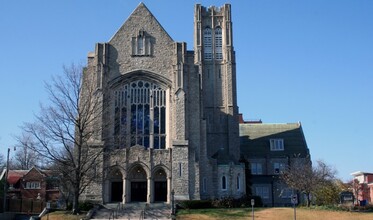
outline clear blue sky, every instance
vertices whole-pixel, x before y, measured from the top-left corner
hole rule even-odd
[[[193,23],[194,3],[200,3],[205,6],[215,5],[220,6],[226,3],[231,3],[233,12],[234,44],[237,57],[238,101],[240,109],[246,119],[261,119],[266,123],[274,123],[301,122],[313,160],[322,159],[337,169],[341,178],[348,181],[351,172],[359,170],[373,172],[373,17],[373,0],[256,0],[206,1],[145,0],[143,1],[174,40],[187,42],[189,50],[193,48]],[[62,72],[62,65],[68,65],[72,63],[85,63],[88,51],[93,51],[96,42],[106,42],[110,39],[140,2],[133,0],[61,0],[57,1],[39,0],[2,0],[0,4],[0,40],[1,44],[0,61],[0,98],[1,102],[0,115],[0,153],[5,154],[6,148],[15,144],[12,135],[20,134],[19,126],[24,122],[33,122],[33,114],[39,112],[39,102],[46,102],[47,97],[44,88],[44,81],[50,80],[51,76]]]

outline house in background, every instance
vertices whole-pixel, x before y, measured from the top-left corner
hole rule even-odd
[[[48,202],[53,201],[57,201],[60,195],[58,186],[58,182],[56,176],[49,170],[41,170],[34,167],[29,170],[9,170],[8,174],[7,183],[8,181],[7,197],[10,199],[31,199],[44,201]],[[5,177],[5,168],[0,177],[2,181]]]
[[[284,169],[296,160],[310,160],[310,154],[303,132],[302,127],[300,123],[277,124],[265,124],[260,121],[244,121],[241,114],[239,121],[242,161],[245,162],[247,181],[248,182],[246,191],[258,196],[262,198],[263,205],[268,206],[287,206],[292,204],[291,199],[293,192],[289,187],[280,180],[279,176]]]
[[[371,204],[373,203],[372,199],[373,197],[373,173],[364,172],[360,171],[357,171],[350,174],[353,176],[353,184],[354,184],[353,188],[354,194],[357,200],[356,202],[359,202],[360,205]]]

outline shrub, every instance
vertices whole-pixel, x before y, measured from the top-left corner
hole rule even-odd
[[[177,204],[177,208],[180,209],[198,209],[217,208],[236,208],[247,207],[251,207],[251,199],[255,199],[255,207],[261,207],[264,205],[263,204],[260,197],[258,196],[244,196],[242,197],[237,199],[232,197],[227,197],[219,199],[209,200],[193,200],[179,201]]]
[[[211,200],[185,200],[187,201],[182,201],[178,202],[178,208],[187,209],[201,209],[212,208]]]
[[[94,207],[94,205],[90,202],[81,202],[83,203],[79,203],[79,209],[82,211],[88,211]]]

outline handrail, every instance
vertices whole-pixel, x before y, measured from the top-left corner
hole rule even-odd
[[[111,210],[110,214],[109,215],[109,219],[107,220],[115,219],[114,214],[114,210]]]
[[[121,209],[121,203],[119,202],[114,210],[111,211],[109,216],[109,220],[113,219],[113,220],[117,218],[118,220],[118,214]]]

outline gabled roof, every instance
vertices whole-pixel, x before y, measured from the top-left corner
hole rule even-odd
[[[28,170],[9,170],[8,173],[8,177],[7,179],[9,184],[15,184],[25,175],[30,171]]]
[[[131,14],[123,24],[118,30],[111,38],[109,41],[110,42],[122,31],[124,31],[126,26],[127,26],[127,23],[132,22],[139,22],[141,18],[142,19],[150,19],[154,22],[151,22],[153,26],[154,25],[158,25],[159,27],[166,35],[172,41],[173,41],[169,34],[168,34],[162,26],[155,17],[146,6],[142,1]],[[144,27],[139,27],[140,29]]]
[[[350,174],[351,175],[357,177],[357,176],[366,175],[373,175],[373,173],[365,172],[361,171],[357,171]]]
[[[239,124],[241,154],[245,155],[256,156],[260,157],[269,155],[270,154],[287,156],[285,155],[299,154],[304,157],[304,156],[309,155],[309,152],[302,128],[300,123],[274,124],[251,123]],[[272,152],[270,150],[270,139],[284,139],[284,151]]]
[[[52,174],[52,171],[48,170],[41,170],[35,167],[30,168],[32,169],[26,170],[8,170],[8,177],[7,179],[9,184],[15,184],[22,178],[27,175],[30,171],[35,170],[40,173],[40,174],[44,176],[48,176]],[[6,169],[4,169],[0,177],[0,179],[3,179],[5,175]]]

